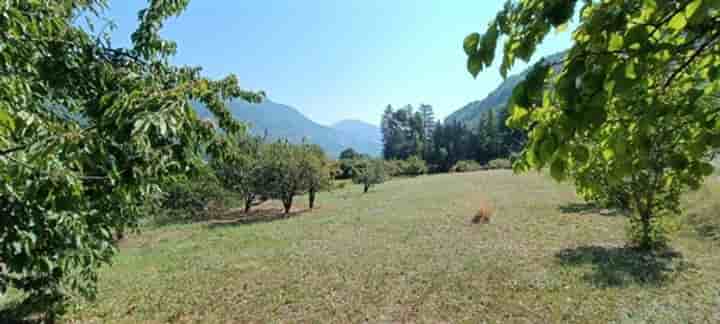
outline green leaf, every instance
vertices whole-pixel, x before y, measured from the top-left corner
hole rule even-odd
[[[509,127],[517,128],[521,128],[525,124],[526,124],[529,117],[529,111],[521,106],[515,105],[510,108],[511,114],[509,119],[508,117],[507,123]]]
[[[483,64],[482,57],[476,53],[475,54],[468,57],[467,66],[468,71],[470,72],[473,77],[476,77],[483,68]]]
[[[480,34],[478,33],[472,33],[465,38],[463,44],[463,48],[465,52],[468,56],[471,56],[477,53],[477,47],[479,43],[480,39]]]
[[[641,11],[641,20],[644,22],[648,22],[650,19],[655,13],[657,9],[657,4],[655,0],[644,0],[643,5]]]
[[[687,19],[684,13],[678,13],[671,19],[668,25],[670,28],[676,30],[674,31],[679,31],[685,28],[687,24]]]
[[[12,132],[15,128],[14,120],[8,112],[4,110],[0,110],[0,132],[7,130]]]
[[[694,0],[686,6],[685,11],[685,16],[689,18],[688,19],[692,20],[692,19],[697,12],[697,11],[702,5],[703,0]]]
[[[637,75],[635,69],[635,65],[632,61],[628,61],[628,62],[625,68],[625,74],[628,79],[636,79],[637,77]]]
[[[616,33],[611,34],[611,35],[608,47],[609,52],[610,51],[617,51],[623,48],[623,45],[624,41],[622,36]]]
[[[615,151],[610,148],[607,148],[602,151],[603,158],[608,161],[612,160],[615,156]]]
[[[556,159],[551,165],[550,172],[551,170],[551,176],[555,179],[559,181],[564,181],[566,177],[566,162],[562,159]]]

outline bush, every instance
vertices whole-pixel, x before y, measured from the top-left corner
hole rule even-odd
[[[512,163],[507,159],[496,159],[488,162],[488,166],[487,164],[488,169],[512,169]]]
[[[482,170],[483,168],[481,164],[473,160],[462,160],[458,162],[448,171],[452,173],[455,172],[472,172]]]
[[[337,162],[337,167],[338,171],[336,174],[335,179],[341,180],[350,179],[354,177],[353,171],[355,164],[361,160],[355,159],[342,159]]]
[[[428,172],[428,168],[426,162],[417,156],[412,156],[406,160],[402,164],[402,169],[400,173],[401,175],[412,176],[416,176],[424,174]]]
[[[384,162],[385,172],[387,176],[394,177],[401,175],[405,167],[404,166],[404,161],[400,160],[385,160]]]
[[[181,178],[163,186],[163,193],[159,198],[159,204],[160,210],[154,214],[149,221],[156,224],[181,223],[205,220],[212,218],[214,213],[219,209],[223,209],[232,194],[223,188],[219,181],[213,177],[200,177],[196,178]]]

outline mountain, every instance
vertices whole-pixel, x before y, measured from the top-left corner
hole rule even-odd
[[[460,122],[469,125],[475,125],[480,119],[483,113],[492,108],[495,112],[505,108],[512,94],[513,90],[519,83],[525,79],[531,68],[528,68],[519,74],[510,76],[503,81],[499,86],[487,95],[484,99],[472,102],[452,113],[446,118],[445,122]],[[557,62],[563,59],[566,52],[565,51],[545,57],[545,60],[549,62]]]
[[[320,145],[331,158],[336,158],[343,149],[352,148],[359,152],[376,156],[380,154],[381,144],[371,138],[356,135],[351,132],[344,132],[337,129],[319,124],[309,119],[293,107],[273,102],[266,99],[262,103],[251,104],[242,100],[235,100],[228,103],[228,107],[235,118],[250,124],[250,130],[252,134],[262,136],[266,134],[271,139],[285,138],[294,143],[301,143],[304,138],[307,142]],[[196,105],[196,109],[200,117],[205,118],[211,117],[209,111],[204,107]]]
[[[366,139],[381,146],[382,138],[381,131],[379,127],[375,125],[362,121],[356,120],[342,120],[332,125],[331,127],[343,133],[348,134],[356,138],[361,138]]]

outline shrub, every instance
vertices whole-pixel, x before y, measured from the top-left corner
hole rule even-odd
[[[458,162],[449,170],[452,174],[452,172],[471,172],[478,171],[483,169],[482,165],[477,162],[473,160],[462,160]]]
[[[355,159],[342,159],[337,162],[337,167],[338,171],[335,177],[336,179],[341,180],[349,179],[353,178],[353,171],[355,164],[361,160]]]
[[[211,175],[207,177],[199,177],[189,178],[183,177],[162,186],[163,192],[159,198],[159,204],[160,210],[152,214],[151,222],[156,224],[179,223],[204,220],[211,218],[213,211],[226,205],[226,201],[231,194],[223,188],[219,181]],[[214,205],[214,209],[209,207]]]
[[[404,168],[404,161],[400,160],[385,160],[384,162],[385,172],[387,176],[393,177],[401,175],[402,172]]]
[[[426,162],[417,156],[412,156],[403,162],[402,165],[401,175],[416,176],[424,174],[428,172],[428,168]]]
[[[471,220],[472,224],[487,224],[489,223],[494,212],[494,210],[490,204],[484,202],[480,204],[480,206],[478,210]]]
[[[488,169],[512,169],[512,163],[507,159],[496,159],[488,162],[488,166],[487,164]]]

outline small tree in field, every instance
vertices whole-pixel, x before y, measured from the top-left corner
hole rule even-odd
[[[263,184],[265,194],[271,198],[282,200],[285,214],[290,212],[293,202],[295,196],[307,192],[309,187],[309,183],[305,177],[304,164],[303,157],[305,152],[301,146],[294,145],[285,140],[279,140],[279,141],[266,145],[263,155],[263,166],[260,174]]]
[[[516,172],[549,167],[554,178],[561,180],[571,176],[583,197],[628,207],[632,213],[630,225],[631,240],[637,247],[648,250],[660,248],[666,244],[668,224],[680,214],[679,203],[683,193],[700,185],[714,171],[709,159],[720,146],[720,112],[713,98],[720,90],[720,2],[699,0],[683,1],[591,1],[509,0],[483,34],[475,33],[468,35],[463,43],[469,72],[475,76],[493,63],[499,40],[505,40],[500,72],[504,77],[517,60],[529,61],[538,46],[553,29],[561,31],[577,16],[572,46],[559,60],[540,61],[514,90],[509,106],[508,125],[529,134],[527,144],[514,166]]]
[[[244,213],[249,212],[256,197],[263,190],[263,180],[261,176],[262,165],[261,162],[261,141],[259,138],[247,136],[245,133],[240,136],[232,136],[222,135],[213,143],[209,147],[208,151],[212,158],[211,164],[216,174],[218,179],[227,189],[238,193],[242,196],[244,204]]]
[[[302,144],[301,170],[302,176],[306,183],[304,186],[308,189],[309,208],[313,209],[315,205],[317,191],[330,189],[334,175],[333,164],[326,158],[325,153],[320,146],[311,144]]]
[[[367,193],[372,186],[383,183],[386,179],[385,166],[383,160],[373,159],[372,160],[368,159],[368,160],[359,161],[355,166],[353,173],[353,182],[357,184],[363,184],[364,188],[362,192]]]

